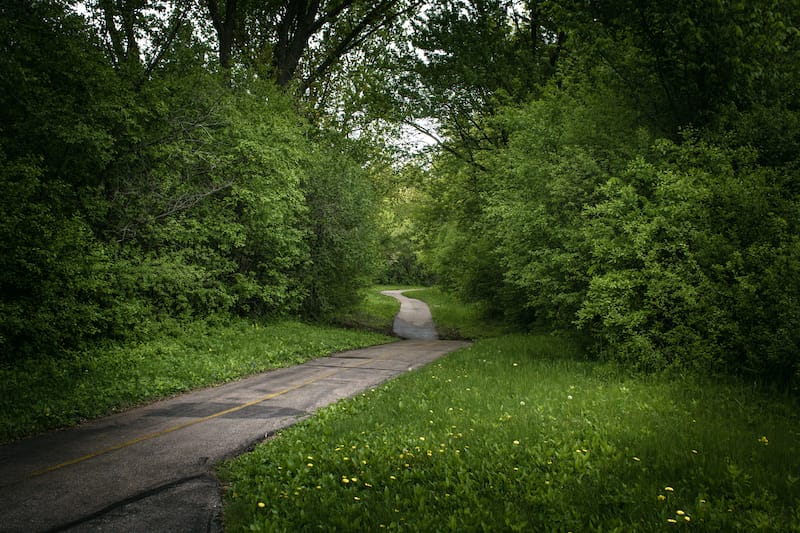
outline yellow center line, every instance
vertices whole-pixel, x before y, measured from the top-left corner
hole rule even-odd
[[[368,359],[355,365],[339,367],[335,370],[316,376],[301,383],[261,397],[246,403],[187,422],[155,432],[143,435],[134,439],[102,449],[98,451],[39,470],[29,474],[26,478],[32,478],[92,459],[136,444],[144,441],[154,439],[182,429],[233,413],[283,395],[319,381],[326,379],[345,370],[360,367],[380,359]]]

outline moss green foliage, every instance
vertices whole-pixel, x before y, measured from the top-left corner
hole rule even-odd
[[[515,335],[485,340],[357,398],[340,402],[257,447],[253,452],[223,465],[220,472],[227,485],[225,523],[228,531],[370,530],[441,531],[507,530],[536,531],[663,531],[676,527],[716,531],[790,531],[800,528],[798,466],[797,407],[791,400],[772,398],[743,385],[678,378],[627,376],[599,363],[587,361],[579,347],[567,339],[551,336]]]
[[[492,313],[525,326],[584,332],[592,342],[591,355],[650,372],[671,368],[710,374],[726,372],[800,391],[800,247],[800,189],[797,184],[799,126],[797,93],[788,87],[799,82],[800,46],[796,1],[770,2],[762,6],[718,2],[701,8],[691,2],[590,3],[565,1],[536,3],[540,54],[549,49],[552,69],[526,97],[504,98],[498,92],[447,125],[450,143],[434,162],[429,179],[420,185],[428,194],[419,224],[424,232],[419,256],[441,284],[468,301],[481,301]]]
[[[0,367],[0,441],[10,440],[48,429],[69,425],[134,405],[197,388],[221,383],[271,369],[293,365],[334,352],[388,342],[390,338],[373,333],[307,324],[295,321],[258,322],[233,319],[230,323],[195,323],[175,329],[171,335],[135,344],[108,345],[60,359],[23,359]]]
[[[135,341],[151,337],[172,326],[211,316],[328,316],[340,305],[346,306],[373,273],[374,227],[370,206],[375,198],[363,144],[308,122],[295,99],[249,68],[219,74],[204,60],[212,51],[187,18],[174,32],[158,28],[159,20],[129,13],[156,47],[170,39],[158,56],[119,58],[120,43],[106,43],[89,22],[58,1],[5,3],[0,14],[0,184],[0,360],[57,357],[107,339]],[[96,9],[113,9],[112,4],[102,3]]]

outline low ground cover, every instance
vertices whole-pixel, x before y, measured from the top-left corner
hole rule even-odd
[[[629,375],[584,358],[580,346],[562,337],[519,334],[481,340],[472,346],[351,400],[339,402],[256,448],[253,452],[221,466],[220,474],[227,485],[225,519],[227,531],[378,531],[384,529],[414,531],[469,530],[576,531],[800,531],[800,418],[793,399],[773,397],[741,384],[683,377]]]
[[[391,338],[363,330],[352,330],[288,321],[257,323],[244,320],[235,320],[223,325],[199,323],[187,325],[172,336],[153,339],[136,345],[116,345],[59,359],[29,359],[0,367],[0,442],[22,437],[43,430],[68,425],[140,403],[201,387],[221,383],[266,370],[295,364],[337,351],[389,342]]]

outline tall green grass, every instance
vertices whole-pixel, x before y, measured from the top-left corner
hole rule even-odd
[[[69,425],[143,402],[172,395],[195,388],[221,383],[266,370],[297,364],[332,352],[388,342],[390,338],[375,333],[286,321],[265,324],[237,320],[224,325],[188,324],[173,336],[161,337],[135,345],[115,345],[58,359],[23,360],[0,368],[0,441],[7,441],[48,429]]]
[[[625,376],[582,358],[581,350],[570,341],[549,336],[515,335],[485,340],[354,399],[338,403],[256,448],[253,452],[222,466],[219,472],[228,485],[224,522],[228,531],[476,531],[796,531],[800,528],[800,417],[792,400],[769,397],[743,385],[683,379]]]

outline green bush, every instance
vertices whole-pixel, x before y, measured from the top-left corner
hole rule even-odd
[[[781,381],[796,379],[798,368],[798,291],[800,284],[797,250],[798,204],[775,187],[777,172],[755,167],[753,153],[689,141],[680,145],[664,142],[656,147],[654,163],[635,160],[620,178],[612,178],[600,189],[603,199],[585,210],[585,241],[593,243],[587,269],[592,273],[589,289],[578,314],[578,323],[594,332],[606,357],[615,358],[649,370],[672,366],[734,371]]]

